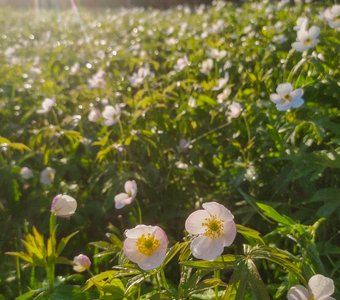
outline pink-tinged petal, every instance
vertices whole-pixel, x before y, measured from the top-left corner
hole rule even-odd
[[[308,39],[309,38],[309,34],[306,30],[302,29],[298,31],[297,34],[297,40],[300,41],[304,41]]]
[[[310,295],[307,289],[301,285],[298,285],[293,287],[288,291],[287,298],[289,300],[308,300],[310,296]]]
[[[142,261],[141,261],[138,263],[139,267],[143,269],[144,270],[150,270],[159,267],[164,261],[166,257],[166,247],[165,249],[161,249],[156,251],[150,256],[145,256]]]
[[[126,181],[124,186],[125,192],[130,194],[133,198],[136,196],[137,192],[137,185],[135,181],[133,180],[131,181]]]
[[[224,247],[229,246],[232,244],[236,236],[237,231],[235,222],[232,220],[224,222],[223,233],[223,245]]]
[[[110,126],[116,123],[116,121],[112,119],[106,119],[105,118],[104,123],[106,126]]]
[[[291,46],[296,50],[299,52],[303,52],[309,49],[309,46],[304,45],[302,42],[293,42]]]
[[[289,83],[283,83],[278,85],[276,91],[278,95],[285,95],[291,93],[293,89],[292,85]]]
[[[275,94],[271,94],[270,97],[270,99],[273,103],[278,104],[282,102],[282,97],[280,95],[273,93]]]
[[[301,98],[303,95],[303,89],[299,88],[301,89],[297,89],[291,92],[290,95],[293,99],[297,98]]]
[[[316,39],[319,36],[320,32],[320,28],[316,26],[312,26],[309,30],[309,35],[312,39]]]
[[[334,293],[334,284],[333,280],[324,276],[320,274],[318,274],[311,277],[308,284],[311,291],[312,292],[315,299],[319,299],[321,300],[325,299],[330,296]]]
[[[277,104],[276,107],[279,111],[288,111],[286,110],[290,109],[291,106],[289,102],[288,104]]]
[[[128,194],[124,193],[119,193],[121,194],[116,195],[114,199],[115,203],[115,207],[116,209],[120,209],[124,207],[124,206],[128,204],[130,196]]]
[[[197,210],[189,215],[187,219],[186,218],[185,227],[186,231],[191,234],[202,234],[205,232],[205,228],[202,225],[205,219],[210,217],[210,214],[205,210]]]
[[[223,253],[223,240],[220,238],[214,240],[210,238],[203,235],[201,235],[197,237],[191,242],[190,249],[192,253],[192,254],[195,258],[207,260],[213,260],[215,259]]]
[[[169,242],[166,233],[165,234],[164,230],[157,226],[155,226],[156,228],[154,232],[154,237],[160,242],[160,246],[158,251],[165,251],[165,253]]]
[[[52,202],[51,209],[51,210],[56,216],[61,217],[69,217],[74,214],[77,208],[77,202],[73,197],[66,195],[60,194],[55,197]]]
[[[228,220],[233,220],[234,218],[233,214],[224,206],[216,202],[208,202],[203,204],[202,205],[202,206],[205,210],[209,212],[210,215],[214,215],[221,219],[225,221]]]
[[[151,233],[149,234],[154,234],[156,230],[155,226],[143,225],[137,225],[135,228],[127,230],[124,233],[127,238],[138,239],[141,235]]]
[[[137,240],[135,239],[127,238],[124,242],[123,249],[124,253],[128,259],[135,263],[139,263],[145,259],[145,255],[143,254],[137,249],[136,244]]]
[[[292,106],[290,107],[296,108],[301,106],[302,104],[303,106],[304,100],[302,98],[298,98],[293,100],[292,100],[290,104]]]

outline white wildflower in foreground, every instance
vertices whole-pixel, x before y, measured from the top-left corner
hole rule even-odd
[[[22,169],[21,167],[20,173],[21,177],[25,180],[29,179],[33,177],[33,173],[31,169],[27,167],[23,167]]]
[[[91,261],[88,256],[82,254],[78,254],[80,255],[74,257],[73,262],[73,267],[74,271],[79,272],[83,272],[89,269],[91,265]]]
[[[181,71],[185,69],[189,64],[189,62],[187,56],[185,56],[183,57],[178,59],[175,66],[174,67],[175,70],[177,71]]]
[[[320,28],[316,26],[312,26],[311,28],[307,30],[306,26],[302,26],[302,27],[297,33],[297,41],[293,43],[292,42],[292,47],[298,51],[303,52],[316,46],[318,42],[318,37],[320,33]]]
[[[53,107],[54,106],[56,105],[56,100],[53,98],[45,98],[42,103],[41,107],[42,108],[37,111],[40,114],[48,113]]]
[[[58,217],[67,218],[73,215],[75,212],[77,208],[77,201],[72,197],[68,195],[62,194],[58,194],[60,195],[55,196],[52,202],[51,207],[51,212],[54,214]]]
[[[228,209],[222,205],[216,202],[207,202],[202,205],[204,209],[193,212],[187,219],[185,223],[185,229],[189,234],[198,235],[192,241],[190,247],[193,256],[199,259],[210,260],[214,260],[223,253],[224,247],[229,246],[233,243],[236,235],[236,225],[234,221],[234,217]]]
[[[319,274],[318,274],[311,277],[308,283],[308,289],[301,285],[294,286],[288,291],[287,298],[289,300],[311,300],[309,299],[318,300],[334,300],[336,298],[330,297],[334,292],[334,284],[333,280],[329,278]]]
[[[110,126],[115,124],[120,120],[121,112],[120,106],[117,104],[114,106],[109,105],[105,106],[103,113],[102,114],[102,115],[104,119],[104,122],[106,126]]]
[[[340,30],[340,5],[334,5],[330,8],[327,8],[323,13],[323,18],[327,21],[329,26],[332,28],[339,30]]]
[[[230,118],[238,118],[240,116],[242,108],[240,104],[241,103],[235,102],[233,102],[229,107],[229,111],[227,113]]]
[[[133,180],[131,181],[126,181],[124,187],[125,193],[121,193],[115,196],[114,200],[115,202],[115,207],[116,209],[120,209],[127,205],[131,204],[135,198],[137,194],[137,185],[135,181]]]
[[[53,182],[55,177],[55,173],[56,173],[55,169],[54,169],[50,167],[47,167],[41,172],[40,177],[40,181],[43,185],[47,185]]]
[[[126,240],[124,242],[123,250],[128,259],[137,264],[141,269],[146,270],[150,270],[159,267],[163,262],[165,260],[168,243],[168,239],[165,232],[161,228],[157,226],[138,225],[135,228],[125,231]]]
[[[270,97],[271,101],[276,104],[276,108],[281,111],[285,111],[291,108],[296,108],[301,106],[304,102],[302,98],[303,93],[303,89],[299,89],[293,90],[292,84],[288,83],[281,83],[283,84],[279,84],[276,90],[277,93],[271,94]]]

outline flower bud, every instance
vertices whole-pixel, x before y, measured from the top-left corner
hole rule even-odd
[[[77,202],[73,197],[66,195],[60,194],[53,198],[51,208],[51,212],[55,214],[56,216],[61,217],[67,218],[71,216],[75,213],[77,206]]]
[[[73,267],[74,271],[79,272],[83,272],[89,269],[91,265],[91,260],[86,255],[80,254],[79,255],[74,257],[73,262]]]

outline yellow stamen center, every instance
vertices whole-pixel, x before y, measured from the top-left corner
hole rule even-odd
[[[292,96],[291,98],[290,94],[286,94],[282,97],[285,102],[290,102],[292,100]]]
[[[139,252],[147,256],[150,256],[159,248],[160,244],[159,240],[155,238],[152,234],[148,233],[148,234],[144,235],[146,234],[141,235],[138,239],[136,245]]]
[[[302,43],[305,45],[310,45],[312,41],[310,38],[308,38]]]
[[[202,224],[203,227],[206,227],[204,234],[206,236],[212,239],[215,239],[223,235],[223,220],[220,219],[215,216],[217,215],[213,215],[209,218],[205,218],[203,223]]]

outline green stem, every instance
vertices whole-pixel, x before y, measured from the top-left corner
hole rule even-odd
[[[142,224],[142,213],[140,205],[138,200],[136,198],[135,200],[137,207],[138,220],[139,224]]]
[[[225,123],[215,128],[208,131],[194,139],[193,138],[190,142],[190,144],[193,144],[199,140],[217,131],[226,127],[230,124],[230,122],[226,122],[228,123]]]
[[[53,290],[55,279],[55,247],[56,247],[55,243],[56,239],[55,235],[56,227],[56,216],[52,212],[50,216],[49,229],[50,233],[51,249],[50,257],[47,257],[47,263],[46,270],[48,278],[49,286],[50,291]]]
[[[220,277],[220,272],[219,270],[215,270],[214,273],[214,278],[219,279]],[[218,287],[217,285],[214,289],[215,293],[215,298],[218,299]]]

